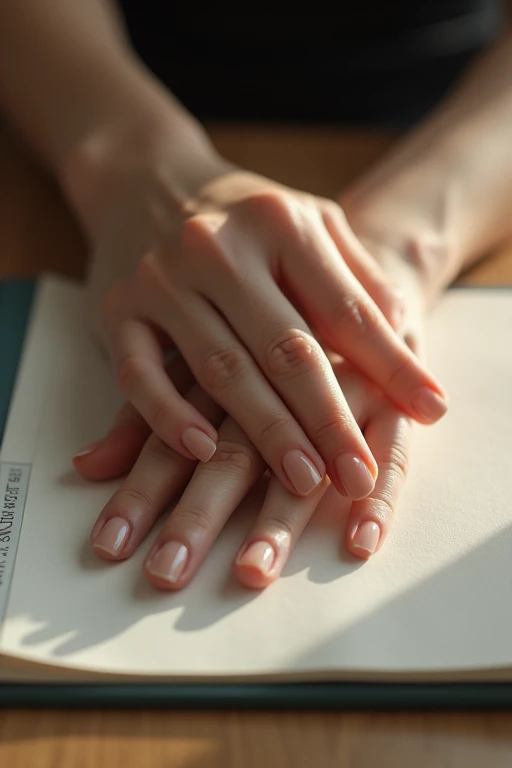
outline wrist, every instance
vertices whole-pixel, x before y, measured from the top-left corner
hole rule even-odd
[[[217,154],[202,126],[174,100],[171,95],[152,82],[139,82],[135,77],[126,104],[120,104],[89,126],[70,147],[58,171],[58,177],[65,196],[87,234],[93,234],[103,209],[108,209],[110,202],[120,195],[124,186],[139,182],[147,193],[148,184],[158,187],[159,197],[164,197],[170,208],[179,211],[197,192],[207,182],[232,168],[227,162]]]
[[[430,148],[421,141],[408,142],[381,162],[364,177],[340,196],[339,200],[356,235],[366,244],[368,249],[378,260],[397,259],[408,284],[412,281],[427,307],[455,278],[464,266],[466,256],[460,236],[462,225],[458,197],[459,185],[456,164],[444,151],[442,142]]]

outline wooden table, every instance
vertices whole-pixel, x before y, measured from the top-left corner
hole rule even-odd
[[[0,763],[11,768],[211,768],[286,768],[330,768],[337,765],[352,768],[482,768],[509,768],[512,764],[512,714],[500,713],[298,713],[204,713],[133,711],[6,711],[0,711]],[[81,237],[65,209],[54,186],[20,146],[5,133],[0,136],[0,275],[36,275],[44,269],[80,277],[85,271],[85,250]],[[300,188],[330,196],[393,143],[394,136],[350,134],[327,130],[288,130],[214,128],[211,133],[222,152],[236,162]],[[512,249],[504,248],[465,277],[463,281],[491,284],[512,283]]]

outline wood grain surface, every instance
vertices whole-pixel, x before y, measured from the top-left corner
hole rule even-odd
[[[338,765],[354,768],[508,768],[512,765],[512,715],[505,713],[236,713],[204,713],[136,711],[8,710],[0,710],[0,764],[13,768],[230,768],[265,766],[269,768],[331,768]],[[35,275],[48,270],[74,276],[84,276],[86,260],[85,246],[55,187],[19,144],[5,130],[0,136],[0,275]],[[331,130],[246,127],[211,127],[210,131],[218,147],[235,162],[300,188],[330,196],[393,144],[392,135],[350,133]],[[463,281],[484,284],[512,283],[512,248],[504,248],[470,272]]]

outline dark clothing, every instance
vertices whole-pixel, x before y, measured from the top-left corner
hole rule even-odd
[[[340,0],[337,4],[313,0],[307,12],[299,9],[309,7],[296,2],[293,12],[281,2],[209,4],[203,8],[189,0],[122,0],[121,4],[134,46],[150,68],[198,118],[207,118],[323,122],[334,121],[351,124],[401,125],[413,122],[429,111],[451,86],[473,57],[494,40],[504,23],[504,4],[499,0]]]

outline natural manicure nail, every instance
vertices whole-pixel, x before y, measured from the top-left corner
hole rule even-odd
[[[208,437],[203,431],[195,427],[189,427],[182,432],[181,441],[186,448],[199,460],[203,462],[209,461],[216,451],[216,443]]]
[[[236,559],[236,565],[248,568],[255,569],[266,575],[271,571],[275,558],[275,552],[272,546],[266,542],[262,541],[255,541]]]
[[[380,529],[378,524],[372,521],[366,521],[359,526],[353,538],[352,544],[352,548],[358,550],[363,554],[373,555],[378,545],[380,537]]]
[[[447,412],[447,404],[444,399],[431,389],[424,387],[417,392],[412,402],[413,407],[420,417],[430,422],[434,422],[440,419]]]
[[[78,459],[91,454],[102,444],[102,440],[98,440],[87,445],[82,448],[74,454],[74,459]]]
[[[186,546],[178,542],[171,541],[163,544],[150,561],[147,569],[152,575],[169,582],[175,584],[183,572],[186,566],[188,558],[188,550]]]
[[[113,556],[119,555],[122,551],[130,535],[130,526],[125,519],[114,517],[107,521],[96,537],[93,543],[94,549],[99,549]]]
[[[359,500],[365,498],[371,493],[375,486],[375,480],[365,462],[360,458],[354,455],[348,454],[340,454],[335,461],[335,468],[339,479],[345,489],[347,494],[354,500]]]
[[[283,456],[282,462],[284,470],[290,481],[298,494],[302,496],[308,496],[322,481],[322,477],[313,464],[300,450],[292,450]]]

